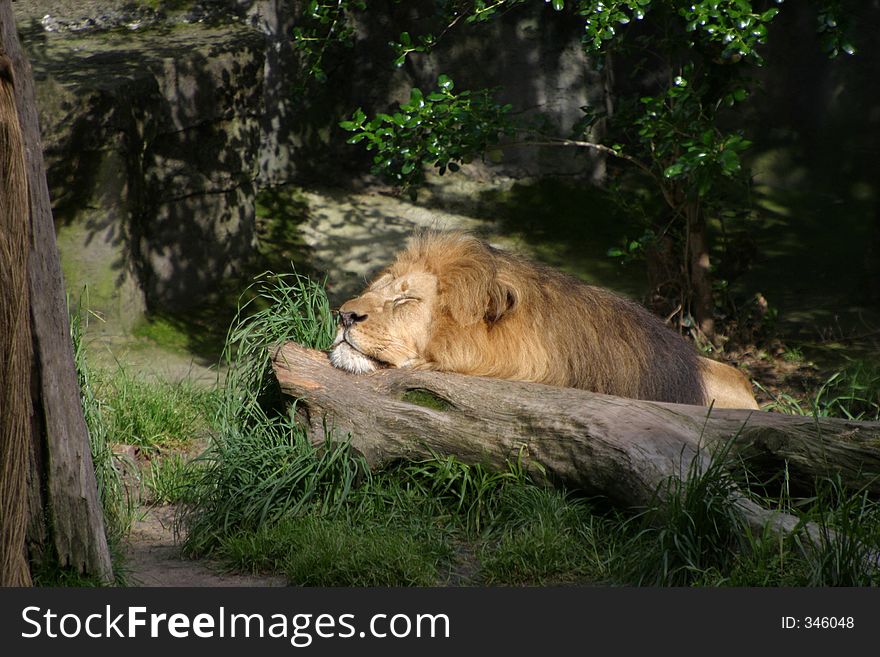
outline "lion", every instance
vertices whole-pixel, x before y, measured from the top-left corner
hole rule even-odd
[[[498,249],[467,233],[431,231],[416,235],[391,265],[379,274],[361,295],[343,304],[339,311],[339,327],[329,355],[333,366],[354,373],[366,373],[387,367],[450,372],[578,388],[619,397],[719,407],[758,409],[748,378],[735,368],[700,356],[693,346],[643,307],[600,287],[589,285],[561,272]]]

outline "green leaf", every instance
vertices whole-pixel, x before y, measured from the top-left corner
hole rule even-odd
[[[669,178],[677,177],[683,173],[684,169],[684,164],[678,162],[672,165],[671,165],[664,170],[664,177]]]

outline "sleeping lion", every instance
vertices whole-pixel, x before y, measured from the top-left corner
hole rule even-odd
[[[568,275],[495,248],[465,233],[429,231],[417,236],[360,296],[345,303],[339,311],[340,325],[329,357],[334,366],[357,374],[387,367],[442,371],[572,387],[629,398],[733,408],[758,409],[748,378],[735,368],[700,356],[692,346],[646,309],[607,290],[588,285]]]

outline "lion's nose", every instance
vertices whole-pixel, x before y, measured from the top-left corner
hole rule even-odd
[[[368,318],[366,314],[358,314],[355,312],[349,311],[345,311],[339,313],[340,320],[345,328],[351,327],[354,323],[363,321]]]

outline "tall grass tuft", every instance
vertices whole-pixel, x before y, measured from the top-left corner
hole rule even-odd
[[[818,544],[800,546],[808,566],[805,586],[875,586],[880,584],[880,504],[865,491],[854,492],[846,488],[839,478],[832,478],[817,483],[817,493],[800,515],[802,522],[812,522],[819,530]]]
[[[185,548],[193,554],[207,554],[217,548],[222,538],[238,531],[250,530],[310,511],[331,514],[337,510],[358,479],[369,475],[364,461],[351,453],[346,439],[335,441],[332,427],[326,427],[327,442],[318,448],[312,445],[297,418],[294,406],[286,409],[271,369],[270,348],[289,339],[317,349],[327,348],[332,341],[335,325],[323,287],[302,276],[265,274],[256,282],[251,300],[241,306],[230,329],[223,357],[228,370],[215,424],[217,431],[207,451],[199,460],[199,473],[192,492],[192,501],[180,519],[187,529]]]
[[[625,579],[639,585],[680,586],[697,583],[713,571],[726,572],[733,566],[737,552],[743,548],[747,529],[735,503],[734,491],[736,484],[729,470],[728,445],[714,451],[705,465],[702,458],[694,458],[682,476],[671,477],[658,489],[655,503],[630,521],[640,527],[630,541],[630,549],[618,553],[624,560],[618,567]]]
[[[527,475],[519,462],[509,464],[507,470],[492,471],[479,464],[466,464],[451,456],[443,457],[436,455],[431,459],[405,464],[393,472],[400,480],[400,485],[416,496],[432,501],[437,515],[459,519],[465,531],[472,536],[478,535],[496,523],[501,512],[501,502],[504,492],[511,487],[522,487],[530,482]]]

